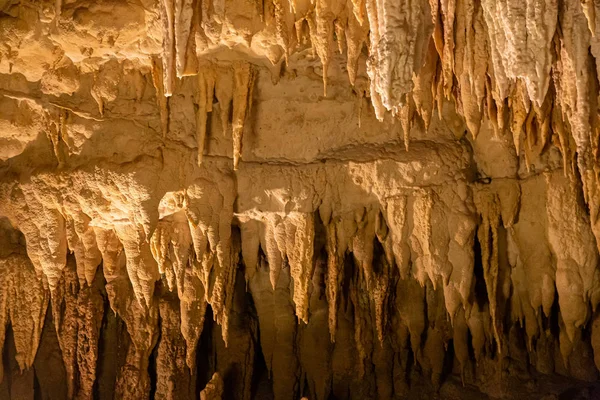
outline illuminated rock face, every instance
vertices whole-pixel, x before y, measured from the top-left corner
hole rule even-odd
[[[354,399],[431,398],[437,390],[441,398],[536,398],[578,394],[600,397],[596,382],[600,365],[600,174],[599,151],[600,2],[589,0],[227,0],[51,1],[0,0],[0,297],[1,399]]]

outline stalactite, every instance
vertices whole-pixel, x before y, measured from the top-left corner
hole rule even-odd
[[[348,21],[345,32],[347,52],[347,64],[348,76],[351,84],[354,85],[356,81],[357,75],[359,58],[361,54],[363,47],[367,40],[369,32],[369,25],[363,20],[365,11],[364,0],[362,0],[361,4],[355,3],[355,7],[360,7],[359,15],[360,19],[357,15],[356,11],[348,16]]]
[[[473,348],[475,360],[478,364],[482,360],[487,342],[491,340],[493,330],[488,304],[481,306],[476,302],[474,302],[469,314],[467,321],[467,324],[472,337],[471,343]]]
[[[286,13],[285,9],[283,5],[283,0],[274,0],[273,3],[274,9],[277,40],[278,43],[283,49],[286,59],[286,61],[290,54],[290,49],[288,31],[285,15]]]
[[[70,400],[74,397],[76,388],[77,368],[77,343],[78,323],[77,296],[79,289],[79,282],[77,277],[76,268],[73,258],[69,258],[61,279],[56,289],[51,293],[52,297],[51,303],[54,323],[59,344],[66,372],[67,380],[67,395]]]
[[[229,121],[231,106],[235,88],[234,87],[234,72],[233,68],[218,68],[216,75],[215,86],[215,95],[218,102],[220,114],[221,128],[224,135],[228,134],[229,128]]]
[[[229,329],[229,321],[234,293],[234,289],[236,278],[237,268],[239,261],[239,256],[241,249],[239,235],[234,235],[230,249],[229,257],[224,257],[226,263],[220,274],[217,277],[215,281],[215,287],[217,290],[211,304],[215,313],[216,320],[221,326],[222,332],[222,336],[226,346],[228,345]]]
[[[142,398],[148,396],[150,389],[150,382],[148,374],[148,365],[150,354],[158,337],[158,309],[155,296],[152,296],[150,304],[139,300],[131,283],[125,256],[126,251],[115,231],[96,228],[95,230],[99,249],[102,255],[104,275],[106,282],[106,291],[111,309],[124,320],[129,335],[131,339],[131,344],[127,350],[125,363],[118,372],[115,389],[116,395],[128,399]],[[81,308],[87,313],[93,315],[94,309]],[[94,324],[92,320],[87,329],[93,329]],[[84,302],[82,307],[87,307]]]
[[[509,0],[497,1],[491,1],[485,0],[482,4],[489,37],[491,57],[494,70],[494,74],[501,98],[507,98],[509,87],[509,80],[514,80],[518,77],[522,77],[527,88],[528,98],[539,106],[542,104],[549,86],[552,57],[550,50],[558,20],[557,15],[558,10],[557,1],[530,0],[523,2]]]
[[[174,76],[177,51],[178,46],[176,42],[175,21],[176,15],[174,14],[182,9],[176,7],[175,2],[185,1],[187,0],[161,0],[161,8],[160,6],[161,17],[163,24],[162,29],[163,43],[162,66],[163,78],[164,96],[169,97],[173,94]]]
[[[343,253],[341,257],[338,249],[342,246],[338,246],[338,223],[332,220],[327,226],[327,242],[326,246],[327,252],[327,266],[326,289],[328,304],[328,325],[331,342],[335,342],[335,336],[337,328],[337,315],[339,291],[339,287],[341,283],[343,270]]]
[[[67,238],[68,247],[75,253],[75,257],[78,261],[78,269],[77,274],[80,280],[80,286],[85,282],[90,286],[96,273],[96,269],[101,261],[101,255],[97,246],[95,233],[92,227],[89,226],[91,219],[83,213],[76,203],[70,203],[68,208],[77,211],[70,215],[66,213],[65,217]]]
[[[186,194],[188,204],[186,210],[197,260],[202,263],[202,271],[200,279],[205,289],[206,300],[211,304],[215,319],[222,327],[223,338],[227,343],[227,319],[233,293],[232,288],[234,283],[239,250],[241,246],[238,242],[232,247],[231,223],[233,216],[233,191],[231,179],[220,182],[220,187],[212,187],[212,192],[198,182],[188,188]],[[208,193],[218,194],[209,197]]]
[[[456,315],[460,310],[460,305],[467,312],[471,303],[471,295],[475,257],[473,246],[476,229],[475,206],[471,200],[463,201],[471,196],[470,189],[465,185],[459,185],[451,194],[449,199],[444,202],[450,209],[437,210],[444,215],[448,215],[447,220],[448,246],[446,255],[440,255],[447,260],[449,265],[442,269],[443,290],[446,308],[452,323]],[[438,221],[443,220],[438,214]],[[442,192],[441,197],[448,196]],[[462,206],[455,206],[461,202]],[[443,259],[442,265],[446,264]]]
[[[151,70],[152,80],[155,90],[156,103],[159,110],[161,124],[162,136],[163,138],[167,138],[169,131],[169,120],[170,116],[169,109],[169,98],[165,94],[165,88],[163,78],[163,65],[155,58],[151,58],[152,69]]]
[[[378,120],[383,121],[385,110],[382,100],[382,96],[375,85],[374,80],[376,76],[377,62],[377,58],[378,44],[382,38],[382,32],[380,32],[380,24],[377,5],[376,0],[366,0],[366,8],[369,24],[369,52],[370,56],[367,62],[367,69],[370,80],[370,95],[375,114]]]
[[[347,12],[343,12],[342,14],[337,16],[337,17],[334,21],[334,25],[335,41],[336,39],[339,54],[344,54],[344,47],[346,42],[345,37],[345,28],[347,25]]]
[[[286,241],[286,253],[290,268],[290,273],[294,283],[293,298],[296,308],[296,313],[297,317],[308,324],[309,294],[309,287],[312,280],[314,268],[314,262],[313,258],[315,227],[314,216],[310,214],[294,214],[287,216],[284,222]]]
[[[246,284],[250,281],[256,272],[258,266],[260,242],[258,221],[250,219],[242,221],[240,229],[241,235],[242,257],[244,261],[245,269],[244,268]]]
[[[115,225],[117,235],[123,244],[124,249],[127,260],[127,273],[132,285],[137,301],[149,308],[152,301],[155,283],[160,277],[157,264],[151,252],[151,247],[146,238],[141,227],[129,224]]]
[[[401,122],[402,127],[404,134],[403,139],[406,152],[409,150],[410,138],[410,133],[413,125],[415,109],[414,102],[412,98],[407,98],[406,102],[407,103],[400,107],[398,116]]]
[[[504,344],[502,318],[501,319],[498,303],[498,285],[499,263],[498,259],[499,248],[498,229],[501,222],[501,214],[499,202],[495,197],[494,193],[484,189],[476,197],[477,208],[481,215],[481,224],[478,229],[477,233],[479,242],[481,246],[483,271],[487,292],[493,331],[498,348],[498,353],[502,354],[502,348]]]
[[[368,75],[371,80],[371,94],[378,119],[382,120],[384,116],[378,102],[388,110],[395,109],[404,104],[406,95],[413,89],[412,75],[419,72],[425,56],[430,36],[433,30],[430,8],[429,4],[417,3],[398,5],[388,1],[367,0],[367,10],[371,32],[371,41],[370,55],[367,64]]]
[[[218,373],[215,373],[205,388],[201,391],[200,396],[200,400],[221,400],[223,395],[224,387],[223,379],[221,377]]]
[[[165,278],[167,286],[171,292],[176,289],[181,290],[183,279],[184,281],[184,271],[190,261],[192,245],[192,238],[187,218],[184,211],[180,209],[166,211],[174,213],[166,215],[159,221],[150,241],[150,246],[152,254],[158,265],[159,273]]]
[[[87,286],[80,289],[77,300],[77,354],[77,361],[79,380],[79,389],[77,394],[78,398],[93,398],[93,390],[96,380],[97,373],[96,372],[99,355],[99,343],[100,329],[104,312],[104,302],[101,292],[101,283],[98,277],[92,286]]]
[[[234,63],[234,81],[233,108],[232,136],[233,138],[233,164],[234,170],[237,170],[242,153],[242,138],[245,120],[251,109],[252,96],[254,83],[254,72],[251,65],[248,62]]]
[[[385,258],[380,256],[377,261],[380,265],[380,271],[375,275],[373,289],[371,295],[372,300],[374,304],[375,314],[375,326],[380,345],[383,345],[389,317],[388,313],[389,305],[388,303],[390,295],[391,277],[391,266]]]
[[[158,265],[158,272],[165,277],[166,282],[170,290],[173,290],[176,284],[175,273],[173,265],[169,256],[169,253],[171,241],[169,223],[165,221],[159,221],[154,234],[151,239],[151,251]]]
[[[406,279],[410,271],[410,250],[406,243],[406,239],[408,234],[406,220],[406,207],[407,201],[406,197],[396,197],[388,200],[386,210],[386,221],[391,233],[387,239],[391,242],[396,265],[398,268],[402,279]]]
[[[595,267],[598,259],[594,237],[590,227],[588,218],[578,202],[576,187],[574,183],[557,174],[546,174],[547,189],[546,208],[548,216],[548,237],[554,255],[557,259],[556,276],[556,287],[566,338],[572,342],[578,330],[586,323],[590,316],[588,302],[593,301],[594,308],[598,303],[599,278]],[[563,357],[569,356],[563,353]]]
[[[421,195],[416,197],[413,206],[413,215],[414,226],[410,236],[412,268],[412,274],[419,283],[424,286],[428,277],[436,284],[434,277],[432,249],[432,243],[431,210],[433,206],[433,194],[426,192]]]
[[[284,247],[279,245],[284,241],[280,238],[284,236],[283,232],[284,227],[278,215],[271,215],[266,217],[264,222],[264,226],[261,226],[262,230],[260,235],[261,239],[261,246],[267,257],[269,269],[269,276],[272,288],[275,289],[283,266],[283,251]]]
[[[156,371],[157,375],[161,377],[157,382],[155,398],[160,399],[174,399],[191,398],[190,387],[190,383],[191,377],[185,361],[186,343],[180,331],[180,321],[179,308],[176,302],[171,299],[161,298],[159,301],[159,312],[161,320],[161,332],[160,339],[157,350]]]
[[[457,0],[442,0],[440,3],[442,22],[444,29],[444,41],[442,55],[441,57],[442,61],[443,93],[446,98],[450,98],[450,96],[453,84],[453,75],[452,73],[455,67],[454,62],[454,55],[455,45],[454,40],[455,36],[454,27],[455,23],[456,5]]]
[[[269,261],[269,275],[272,288],[276,287],[284,264],[289,265],[291,277],[293,281],[293,298],[296,308],[296,316],[308,324],[309,292],[309,286],[313,275],[314,267],[313,253],[314,247],[315,222],[312,214],[293,212],[285,216],[275,214],[263,216],[260,228],[261,245],[265,252]],[[250,257],[251,263],[256,259],[254,243]],[[256,272],[252,271],[247,277],[250,281]]]
[[[413,100],[415,105],[416,111],[423,121],[425,130],[429,129],[434,107],[433,86],[439,57],[433,39],[431,39],[426,54],[424,63],[418,75],[413,75],[413,82],[414,86],[413,91]]]
[[[188,42],[190,34],[193,14],[193,0],[175,0],[174,7],[173,24],[174,33],[173,31],[175,52],[176,68],[177,77],[181,78],[184,74],[186,69],[187,53]],[[167,18],[169,18],[167,12]]]
[[[212,111],[212,107],[214,95],[215,83],[215,69],[210,65],[202,65],[199,67],[198,78],[198,109],[196,113],[196,138],[198,149],[198,155],[197,160],[199,165],[201,164],[205,147],[207,128],[207,114]]]
[[[52,113],[47,113],[46,118],[46,133],[52,145],[54,155],[58,163],[59,168],[64,167],[65,162],[64,155],[62,149],[62,132],[60,124],[60,115],[60,111],[57,119],[56,114]],[[56,119],[59,120],[57,123]]]
[[[247,302],[246,282],[241,275],[236,275],[233,299],[229,315],[229,327],[227,344],[221,340],[222,334],[220,327],[213,325],[212,334],[213,352],[216,364],[216,372],[225,377],[227,383],[224,393],[224,397],[242,400],[251,400],[254,388],[253,380],[261,370],[255,363],[255,357],[259,356],[256,334],[259,325],[254,317],[253,310]]]
[[[485,25],[482,7],[471,0],[456,0],[456,39],[454,53],[454,68],[460,89],[460,100],[468,129],[475,138],[479,132],[483,113],[483,103],[485,96],[485,86],[487,67],[486,38]]]
[[[376,210],[370,207],[367,209],[360,209],[355,212],[355,219],[357,227],[356,233],[352,239],[352,251],[355,262],[362,276],[364,277],[367,289],[372,289],[374,281],[374,272],[373,259],[375,232],[375,226]]]
[[[311,26],[311,40],[316,52],[320,59],[322,64],[323,90],[323,95],[327,97],[328,72],[331,56],[331,47],[333,43],[334,33],[334,21],[336,16],[331,3],[325,0],[315,0],[314,19],[314,26]]]
[[[590,98],[590,75],[591,66],[588,45],[590,41],[590,34],[587,24],[587,19],[584,14],[580,2],[561,2],[558,12],[562,15],[560,26],[561,40],[557,51],[559,60],[557,66],[556,92],[563,111],[563,116],[570,124],[572,136],[576,145],[577,155],[577,162],[582,180],[585,199],[589,201],[590,188],[593,184],[591,170],[594,162],[591,145],[590,134],[592,130],[590,124],[590,110],[588,105]]]
[[[131,344],[127,351],[125,364],[118,373],[115,390],[116,396],[125,399],[136,399],[148,397],[150,392],[150,378],[148,374],[148,366],[150,355],[158,337],[158,307],[155,302],[146,311],[135,298],[130,283],[122,280],[107,287],[109,299],[113,299],[110,304],[124,320],[131,339]]]
[[[37,196],[33,187],[25,187],[21,188],[15,187],[10,199],[0,202],[0,210],[9,217],[14,226],[22,232],[25,237],[28,256],[38,275],[44,274],[51,289],[55,288],[61,275],[66,262],[67,246],[65,221],[63,216],[56,208],[51,208]]]
[[[6,298],[3,311],[5,324],[10,321],[14,337],[14,343],[16,350],[15,358],[21,373],[32,367],[39,343],[49,300],[49,294],[41,279],[37,277],[33,267],[27,256],[15,252],[0,260],[1,275],[3,279],[2,290],[5,294]],[[1,330],[6,330],[4,325]]]
[[[358,362],[358,377],[363,378],[368,371],[367,368],[369,359],[374,347],[371,320],[369,298],[365,282],[358,277],[362,274],[358,269],[352,279],[350,286],[350,299],[353,305],[354,329],[354,340],[355,340]]]
[[[194,370],[197,344],[203,329],[207,304],[205,297],[205,288],[200,280],[196,265],[198,263],[194,263],[191,269],[186,267],[183,287],[178,295],[180,300],[181,330],[183,336],[186,342],[186,364],[190,370]]]
[[[509,101],[509,106],[511,110],[511,130],[517,155],[520,155],[522,138],[524,131],[524,125],[530,112],[530,102],[525,91],[525,85],[522,80],[518,80],[515,87],[515,92]]]
[[[126,276],[125,265],[125,255],[123,247],[116,233],[113,229],[104,229],[97,227],[93,227],[96,235],[99,250],[102,255],[102,264],[104,276],[108,285],[113,281]],[[113,308],[115,312],[117,311]]]

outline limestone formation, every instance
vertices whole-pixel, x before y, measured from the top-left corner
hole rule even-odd
[[[0,349],[0,399],[255,399],[546,398],[600,398],[600,24],[599,0],[63,0],[0,0]]]

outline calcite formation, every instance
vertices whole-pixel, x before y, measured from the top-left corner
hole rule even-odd
[[[253,399],[532,398],[600,398],[599,375],[600,361],[600,0],[0,0],[0,349],[0,399]]]

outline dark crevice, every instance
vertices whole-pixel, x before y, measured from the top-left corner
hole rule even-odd
[[[327,232],[326,227],[322,220],[319,212],[314,212],[314,225],[315,229],[313,247],[315,258],[324,256],[325,261],[327,258]]]
[[[9,391],[11,385],[10,362],[11,358],[10,345],[11,341],[8,339],[12,338],[12,328],[10,323],[8,323],[5,328],[5,334],[4,338],[5,338],[4,346],[2,350],[2,359],[4,374],[4,378],[2,384],[2,386],[6,385]]]
[[[110,310],[110,307],[105,287],[106,286],[106,282],[103,271],[103,266],[101,263],[97,269],[93,284],[98,290],[99,288],[103,301],[103,313],[98,340],[98,357],[96,361],[96,379],[94,382],[92,389],[93,399],[104,399],[100,395],[99,386],[101,382],[100,378],[101,370],[103,367],[103,357],[105,350],[105,344],[102,339],[103,337],[103,330],[107,322],[107,316]]]
[[[201,335],[198,342],[196,356],[196,385],[197,397],[211,379],[214,372],[213,351],[213,312],[211,307],[209,304],[206,309],[204,324]]]
[[[273,397],[272,383],[269,374],[261,345],[260,336],[260,327],[257,323],[257,329],[255,347],[254,363],[252,380],[251,395],[252,399],[272,399]]]
[[[349,253],[345,253],[343,261],[343,272],[341,290],[338,291],[338,300],[339,304],[337,309],[338,315],[345,313],[338,310],[346,310],[350,302],[349,301],[350,286],[352,282],[354,275],[355,266],[352,257]]]
[[[482,310],[485,304],[489,302],[487,290],[484,277],[484,273],[482,261],[482,251],[480,243],[478,237],[475,237],[474,242],[474,279],[475,283],[474,292],[475,300],[478,305],[480,310]]]
[[[373,267],[373,271],[375,274],[379,274],[383,272],[383,263],[387,262],[383,246],[376,236],[373,241],[373,261],[372,265]]]
[[[510,294],[506,297],[504,297],[504,292],[502,289],[503,282],[510,281],[511,267],[508,257],[508,232],[501,217],[500,219],[497,234],[498,267],[497,288],[496,292],[497,310],[498,317],[502,323],[502,328],[505,335],[507,335],[512,324],[510,312]]]
[[[104,314],[100,330],[97,369],[97,378],[94,387],[94,399],[110,399],[114,398],[115,386],[117,375],[121,365],[123,364],[128,346],[127,342],[129,337],[126,331],[126,327],[124,321],[111,310],[107,298],[104,298]]]
[[[242,260],[240,256],[240,261],[237,267],[236,276],[230,321],[230,337],[236,336],[239,333],[244,332],[245,336],[250,342],[247,352],[251,352],[254,357],[256,337],[252,334],[256,331],[257,322],[258,319],[251,294],[246,289],[246,283]],[[229,348],[221,347],[222,341],[221,332],[219,328],[219,332],[214,331],[215,339],[220,342],[215,351],[215,367],[222,375],[224,383],[224,388],[223,399],[237,399],[241,398],[241,387],[245,390],[251,390],[251,388],[245,388],[245,373],[253,374],[253,367],[248,367],[239,360],[236,362],[229,362],[230,350],[234,352],[235,344],[231,342]],[[232,342],[236,342],[232,337]],[[223,358],[223,363],[219,364]]]
[[[159,321],[157,329],[158,333],[159,331],[159,336],[153,349],[150,356],[148,364],[148,372],[150,380],[150,389],[149,398],[154,400],[155,396],[157,387],[157,362],[158,344],[161,338],[161,331],[160,326],[162,321],[159,317]]]
[[[418,365],[415,360],[416,360],[416,356],[412,350],[412,346],[407,346],[409,347],[405,349],[406,353],[406,361],[404,377],[405,381],[410,384],[413,373],[417,373]]]
[[[559,319],[559,311],[558,292],[555,286],[554,300],[548,317],[547,318],[542,311],[542,325],[544,329],[549,329],[553,337],[559,337],[560,330]]]
[[[33,366],[34,374],[34,397],[37,399],[54,399],[65,398],[68,392],[66,371],[54,322],[52,310],[52,304],[50,303],[47,308],[39,344]]]
[[[233,121],[233,101],[232,99],[229,103],[229,108],[228,119],[229,125],[230,127]],[[222,133],[225,135],[228,133],[224,132]]]
[[[14,386],[19,385],[20,372],[15,358],[16,354],[16,348],[13,331],[11,322],[7,324],[3,353],[4,379],[2,383],[2,390],[0,391],[0,395],[7,396],[7,400],[12,398],[10,397],[14,392]]]
[[[454,352],[454,348],[453,339],[450,339],[447,344],[446,349],[444,356],[443,365],[441,374],[440,379],[440,383],[444,383],[448,377],[452,375],[455,358]]]
[[[38,379],[37,373],[34,372],[34,380],[33,384],[34,394],[34,400],[42,400],[44,399],[41,388],[40,387],[40,383]]]

